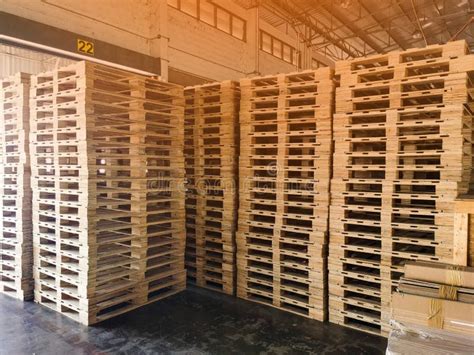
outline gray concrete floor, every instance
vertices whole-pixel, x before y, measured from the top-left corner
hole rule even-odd
[[[19,354],[158,354],[383,354],[386,347],[386,339],[328,323],[322,323],[277,310],[273,308],[197,288],[191,288],[186,291],[156,303],[88,328],[39,305],[30,302],[24,303],[0,294],[0,354],[14,355]]]

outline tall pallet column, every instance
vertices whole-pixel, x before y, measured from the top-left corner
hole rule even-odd
[[[285,96],[287,94],[286,79],[284,75],[277,75],[278,94],[277,101],[277,118],[278,142],[276,153],[276,159],[273,173],[275,177],[275,221],[273,225],[272,245],[273,277],[273,306],[280,308],[285,298],[281,296],[283,291],[281,284],[281,262],[284,257],[280,247],[280,240],[282,236],[282,227],[285,220],[284,216],[285,212],[285,197],[286,183],[285,178],[286,164],[286,159],[287,127],[286,113],[285,110],[287,108]]]
[[[236,193],[236,169],[237,139],[236,130],[238,107],[238,85],[230,80],[221,83],[207,84],[187,89],[195,94],[192,101],[193,108],[189,107],[188,112],[193,114],[195,127],[194,132],[195,136],[193,150],[194,158],[188,162],[195,164],[193,169],[196,193],[195,207],[196,277],[196,284],[200,286],[230,294],[234,294],[235,262],[235,238],[237,202]]]
[[[84,67],[79,66],[77,75],[84,74],[86,95],[82,103],[86,109],[87,143],[89,155],[89,172],[88,185],[90,196],[87,208],[90,221],[89,237],[94,237],[88,244],[89,257],[87,261],[89,272],[87,307],[80,310],[81,321],[92,324],[128,311],[137,306],[137,271],[140,256],[133,252],[138,240],[144,236],[137,235],[138,221],[134,218],[135,206],[132,175],[134,170],[133,162],[136,157],[131,154],[134,123],[132,118],[137,109],[129,104],[134,102],[133,96],[135,75],[90,63],[81,63]]]
[[[284,133],[284,152],[282,156],[281,168],[283,175],[283,195],[282,224],[278,243],[279,260],[280,308],[307,316],[313,319],[324,320],[326,316],[327,281],[326,276],[326,257],[328,217],[330,164],[332,145],[330,116],[331,118],[333,92],[332,71],[328,68],[318,70],[285,75],[285,81],[280,90],[284,115],[282,122]]]
[[[205,162],[203,142],[204,138],[202,137],[203,131],[202,129],[204,117],[203,109],[203,104],[204,100],[202,90],[198,86],[195,90],[194,106],[195,104],[195,137],[194,142],[195,166],[194,171],[196,198],[195,232],[196,258],[196,285],[203,287],[205,284],[204,278],[205,272],[204,268],[205,260],[205,222],[202,217],[204,212],[206,200],[205,199],[206,195],[205,174]]]
[[[144,86],[141,79],[130,79],[130,94],[133,100],[130,104],[130,154],[131,202],[131,210],[132,232],[135,237],[132,241],[131,248],[131,258],[137,260],[134,278],[137,284],[136,293],[136,298],[132,301],[138,305],[147,303],[147,288],[145,282],[145,277],[147,265],[147,252],[148,248],[147,227],[147,182],[146,177],[147,157],[145,143],[145,137],[146,127],[144,101],[145,93]]]
[[[22,300],[27,300],[33,298],[33,277],[32,273],[33,255],[31,216],[31,199],[29,141],[29,96],[30,78],[29,74],[20,73],[0,81],[0,214],[0,292]]]
[[[184,121],[184,146],[185,168],[185,181],[186,193],[185,191],[186,237],[185,264],[187,272],[187,279],[189,283],[196,284],[197,270],[196,257],[196,205],[197,201],[196,180],[196,174],[195,170],[199,156],[196,148],[197,144],[196,123],[196,92],[197,88],[193,87],[189,87],[184,89],[185,102]]]
[[[468,192],[472,174],[472,112],[469,108],[470,97],[468,93],[473,77],[468,72],[474,68],[474,56],[466,56],[466,47],[463,40],[442,45],[436,45],[421,49],[411,49],[397,55],[398,63],[394,63],[395,75],[392,105],[389,111],[393,119],[387,144],[393,148],[388,152],[387,169],[393,175],[386,178],[392,189],[387,196],[390,208],[386,210],[389,220],[386,237],[383,241],[383,277],[384,281],[383,298],[383,323],[389,328],[391,293],[396,289],[405,262],[409,260],[437,261],[451,264],[455,251],[454,236],[456,232],[454,221],[455,200],[457,196]]]
[[[466,43],[461,41],[358,59],[336,63],[336,73],[341,79],[341,85],[336,94],[336,112],[334,116],[336,141],[335,161],[344,158],[345,166],[335,164],[331,206],[330,279],[330,320],[381,335],[388,335],[391,294],[396,287],[406,260],[422,260],[451,262],[453,250],[453,199],[460,193],[467,193],[472,169],[472,129],[472,113],[466,94],[470,75],[465,73],[473,68],[472,56],[466,56]]]
[[[240,88],[238,83],[231,81],[220,82],[220,92],[209,100],[218,102],[219,111],[207,118],[210,129],[218,130],[221,136],[218,150],[211,146],[206,153],[219,157],[220,163],[219,179],[211,180],[209,185],[214,186],[213,195],[217,196],[209,204],[208,216],[213,227],[217,229],[218,233],[213,232],[222,245],[217,251],[215,263],[210,263],[220,267],[216,276],[222,280],[224,292],[230,294],[235,294],[236,278],[236,240],[238,201],[238,152],[239,148],[238,117],[240,102]]]
[[[336,75],[340,77],[340,87],[336,89],[336,111],[334,115],[334,131],[335,145],[333,178],[331,184],[330,241],[329,264],[329,318],[331,322],[377,334],[383,334],[382,323],[382,241],[385,236],[384,230],[387,218],[384,212],[386,189],[391,187],[384,182],[386,177],[388,121],[387,109],[391,104],[392,79],[395,73],[391,65],[392,56],[388,54],[348,61],[338,62],[336,66]]]
[[[240,173],[241,183],[238,239],[238,296],[250,300],[265,303],[284,310],[315,319],[324,320],[326,316],[327,283],[326,278],[326,254],[331,146],[331,122],[333,89],[332,72],[328,68],[315,71],[310,71],[242,80]],[[250,141],[244,142],[246,136]]]
[[[118,315],[181,290],[184,285],[184,205],[184,197],[178,193],[170,198],[170,191],[180,191],[167,183],[183,178],[182,139],[175,146],[169,143],[182,129],[182,101],[175,106],[165,94],[156,94],[152,83],[147,83],[145,77],[95,64],[83,62],[34,77],[34,96],[32,100],[32,136],[34,198],[35,284],[35,301],[51,308],[84,324],[92,324]],[[175,230],[172,239],[176,237],[176,248],[161,245],[153,238],[166,237]],[[155,132],[154,121],[164,116],[167,133]],[[180,288],[169,284],[169,272],[180,280]],[[168,172],[162,177],[150,177],[151,171],[156,175],[159,169]],[[168,184],[164,187],[155,187],[157,179]],[[177,266],[164,271],[170,263],[170,258]],[[177,101],[182,100],[182,92],[175,94]],[[159,149],[163,149],[168,157],[160,156]],[[170,164],[173,158],[180,167]],[[175,118],[178,126],[171,127]],[[162,139],[168,142],[160,147]]]
[[[239,185],[239,207],[237,240],[237,295],[242,298],[271,305],[278,301],[274,298],[279,295],[274,283],[274,272],[275,264],[273,247],[274,243],[274,231],[278,224],[277,201],[278,156],[280,131],[278,125],[278,102],[279,92],[278,79],[275,75],[267,77],[241,80],[240,129]]]
[[[90,197],[87,180],[89,176],[86,138],[86,109],[81,103],[85,98],[85,77],[79,78],[75,76],[76,68],[71,71],[58,71],[43,73],[32,77],[30,108],[30,140],[33,198],[33,225],[35,301],[78,320],[85,315],[80,310],[88,307],[87,298],[88,291],[93,287],[89,282],[88,259],[93,268],[95,259],[90,257],[89,252],[94,253],[87,246],[89,242],[88,230],[94,230],[87,212]]]
[[[179,292],[185,288],[186,280],[186,275],[184,263],[185,239],[185,208],[184,171],[184,107],[183,88],[177,85],[165,83],[155,79],[146,78],[142,83],[144,87],[144,116],[146,125],[143,143],[145,148],[146,168],[145,182],[146,194],[146,230],[147,246],[145,254],[146,258],[146,267],[144,276],[146,293],[146,303],[150,303]]]

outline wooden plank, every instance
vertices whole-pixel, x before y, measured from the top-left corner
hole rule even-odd
[[[468,262],[468,255],[469,245],[468,241],[469,237],[469,215],[466,213],[454,213],[454,227],[453,250],[453,264],[463,266],[467,266]]]

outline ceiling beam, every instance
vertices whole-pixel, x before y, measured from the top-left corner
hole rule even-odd
[[[388,26],[383,22],[379,20],[376,16],[367,9],[363,3],[363,0],[359,0],[358,3],[361,8],[367,13],[370,18],[378,24],[381,28],[385,30],[389,37],[391,37],[393,40],[397,45],[399,47],[403,50],[407,49],[406,45],[399,39],[395,37],[391,31],[390,26]]]
[[[472,16],[455,34],[451,37],[449,41],[453,41],[457,39],[457,38],[470,24],[474,22],[474,16]]]
[[[333,45],[338,48],[351,57],[356,57],[363,56],[364,53],[348,42],[344,40],[328,27],[309,15],[294,3],[294,1],[282,0],[261,0],[262,4],[271,4],[283,10],[294,21],[287,21],[290,23],[292,22],[298,24],[298,23],[305,26],[313,32],[324,38],[328,43]],[[309,46],[312,43],[308,43]]]
[[[354,34],[365,42],[369,46],[374,50],[379,53],[383,53],[383,48],[380,46],[361,29],[354,25],[354,23],[350,20],[338,9],[331,2],[331,6],[329,7],[325,4],[321,3],[318,5],[322,8],[335,18]]]

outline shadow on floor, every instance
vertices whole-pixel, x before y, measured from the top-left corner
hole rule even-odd
[[[386,346],[386,339],[328,323],[322,323],[301,317],[262,305],[196,288],[190,288],[186,291],[158,302],[88,328],[77,323],[46,308],[30,302],[24,303],[0,294],[0,354],[10,355],[25,354],[68,354],[269,354],[384,354]]]

